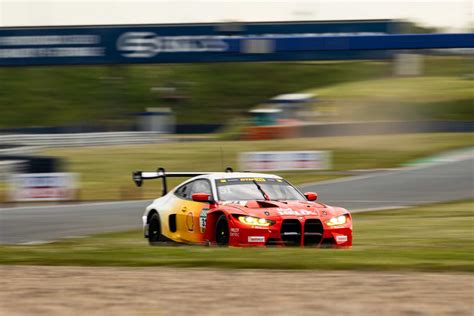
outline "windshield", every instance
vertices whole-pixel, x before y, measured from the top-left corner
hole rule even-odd
[[[295,188],[283,179],[265,178],[231,178],[229,179],[224,179],[216,180],[217,193],[219,201],[233,201],[256,200],[265,200],[264,196],[256,184],[257,183],[266,194],[270,200],[306,200],[304,196],[299,193]]]

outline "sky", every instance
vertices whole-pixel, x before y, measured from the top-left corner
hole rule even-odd
[[[474,0],[343,0],[290,0],[282,1],[260,0],[256,1],[246,0],[172,0],[135,0],[53,0],[0,0],[0,26],[91,25],[122,24],[192,23],[202,22],[251,21],[331,20],[364,19],[400,19],[409,20],[425,26],[439,27],[447,31],[456,31],[467,32],[470,25],[472,33],[473,22]]]

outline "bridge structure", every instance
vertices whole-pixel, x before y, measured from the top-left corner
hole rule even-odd
[[[244,62],[267,61],[367,59],[391,59],[397,51],[435,49],[474,48],[474,33],[462,33],[408,34],[404,33],[404,22],[392,20],[369,20],[367,21],[310,21],[306,22],[252,23],[177,24],[99,26],[41,27],[0,28],[0,66],[68,65],[109,64],[138,64],[204,62]]]

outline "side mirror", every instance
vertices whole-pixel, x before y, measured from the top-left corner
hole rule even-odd
[[[211,195],[206,193],[195,193],[193,194],[192,195],[192,200],[198,202],[204,202],[208,203],[212,202]]]
[[[308,201],[316,201],[318,196],[317,193],[311,192],[305,192],[304,195]]]

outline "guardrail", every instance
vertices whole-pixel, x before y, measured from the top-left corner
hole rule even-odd
[[[20,160],[10,160],[8,161],[0,161],[0,181],[5,181],[8,179],[9,175],[19,172],[21,164],[24,162]],[[1,199],[0,202],[1,204]]]
[[[41,151],[42,147],[36,146],[24,146],[12,145],[12,146],[8,148],[4,148],[0,149],[0,156],[3,155],[31,155],[36,154],[40,149]],[[2,141],[0,135],[0,142]]]
[[[82,133],[60,134],[26,134],[0,135],[0,143],[27,146],[60,147],[95,146],[102,145],[142,144],[159,143],[167,140],[167,138],[162,134],[154,132],[106,132],[102,133]]]

